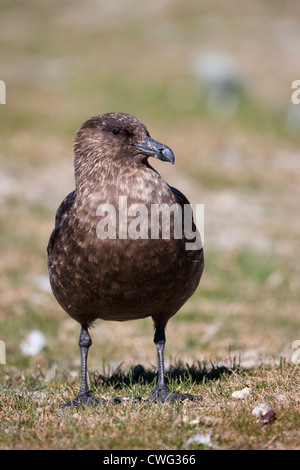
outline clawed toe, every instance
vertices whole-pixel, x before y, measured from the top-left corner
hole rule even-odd
[[[197,396],[189,394],[184,394],[172,393],[170,392],[169,394],[165,395],[160,395],[156,394],[155,396],[152,395],[150,399],[152,402],[156,403],[160,402],[163,403],[167,402],[168,403],[173,403],[183,401],[187,399],[192,401],[203,400],[202,396]]]
[[[204,399],[200,396],[193,395],[189,394],[185,394],[173,393],[169,391],[168,387],[165,385],[161,387],[156,386],[151,395],[150,400],[151,401],[155,403],[161,402],[162,403],[168,402],[169,403],[173,403],[183,401],[187,399],[192,401],[196,400],[200,400]]]
[[[61,405],[61,408],[73,407],[77,407],[81,405],[91,406],[89,407],[97,406],[114,405],[119,404],[123,401],[122,400],[121,398],[113,398],[110,400],[106,400],[102,398],[98,398],[96,397],[89,391],[90,392],[83,393],[79,393],[76,398],[69,401]]]
[[[172,403],[186,400],[187,399],[191,401],[203,400],[202,396],[199,395],[199,396],[188,394],[181,394],[175,393],[171,393],[166,397],[165,401],[168,402]]]
[[[73,407],[77,407],[81,405],[81,404],[89,406],[96,406],[101,405],[99,404],[105,405],[107,404],[107,400],[97,398],[89,391],[90,392],[83,393],[79,393],[76,398],[69,401],[60,406],[62,407],[61,408]]]

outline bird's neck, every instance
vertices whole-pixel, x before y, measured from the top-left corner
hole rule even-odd
[[[76,191],[81,197],[93,194],[108,194],[114,197],[122,195],[126,195],[131,196],[135,194],[139,200],[146,199],[150,196],[149,192],[153,191],[153,187],[162,182],[166,184],[159,174],[149,165],[145,163],[137,161],[132,161],[128,164],[124,165],[124,163],[110,158],[93,158],[89,157],[77,159],[75,154],[74,162]]]
[[[92,190],[100,187],[106,184],[106,179],[114,179],[113,176],[118,170],[116,163],[110,159],[101,158],[97,158],[97,155],[88,155],[83,158],[79,158],[75,153],[74,160],[74,171],[76,190],[78,192],[84,190],[88,187]]]

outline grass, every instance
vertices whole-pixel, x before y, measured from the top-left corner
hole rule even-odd
[[[6,374],[1,387],[1,397],[0,414],[1,418],[0,449],[95,449],[99,450],[158,449],[201,449],[203,445],[187,445],[187,440],[197,432],[205,433],[210,432],[211,442],[207,448],[230,449],[281,449],[298,448],[299,436],[299,368],[283,361],[276,366],[261,365],[255,369],[246,370],[234,365],[230,367],[213,367],[211,371],[206,364],[197,364],[189,369],[176,365],[169,375],[169,386],[172,391],[188,392],[202,395],[203,401],[185,401],[180,404],[154,404],[147,401],[153,386],[153,371],[147,371],[140,367],[125,374],[119,370],[110,377],[92,375],[91,388],[96,395],[109,399],[123,397],[121,404],[91,408],[83,406],[77,408],[61,409],[60,404],[74,396],[78,387],[78,380],[56,370],[39,370],[33,375]],[[259,402],[265,402],[276,411],[276,420],[264,426],[252,414],[253,409]],[[231,392],[250,386],[252,394],[246,399],[232,399]],[[142,401],[136,401],[135,396],[142,396]]]

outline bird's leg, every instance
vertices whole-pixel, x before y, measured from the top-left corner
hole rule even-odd
[[[154,337],[154,342],[156,346],[157,351],[158,365],[157,379],[157,383],[151,395],[151,400],[155,401],[155,402],[159,401],[164,402],[170,393],[169,389],[165,383],[165,378],[164,373],[165,375],[164,364],[164,348],[166,340],[165,335],[165,327],[156,327]]]
[[[89,389],[87,381],[87,359],[89,347],[92,345],[92,341],[88,331],[88,328],[86,324],[82,324],[79,340],[79,344],[81,357],[81,384],[79,392],[76,398],[70,401],[63,405],[63,407],[74,406],[78,406],[81,404],[94,405],[98,405],[101,401],[93,395]],[[105,400],[102,400],[103,404],[106,404]]]
[[[164,359],[164,348],[166,340],[165,335],[165,327],[156,326],[154,337],[154,342],[156,346],[157,350],[158,364],[158,368],[157,383],[151,395],[151,400],[155,402],[159,401],[163,403],[167,401],[168,402],[173,402],[182,401],[186,399],[194,400],[195,399],[200,399],[203,397],[197,397],[189,394],[185,394],[171,393],[168,388],[165,382]]]
[[[79,392],[77,398],[80,402],[86,402],[92,400],[98,402],[100,401],[97,398],[93,397],[89,389],[87,381],[87,360],[89,348],[92,344],[92,341],[90,336],[86,325],[82,325],[79,340],[79,344],[81,359],[81,384]]]

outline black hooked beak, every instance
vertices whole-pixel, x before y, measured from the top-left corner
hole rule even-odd
[[[145,140],[141,143],[133,144],[141,153],[151,156],[153,156],[163,161],[166,161],[174,164],[175,158],[173,151],[167,146],[153,139],[148,135]]]

